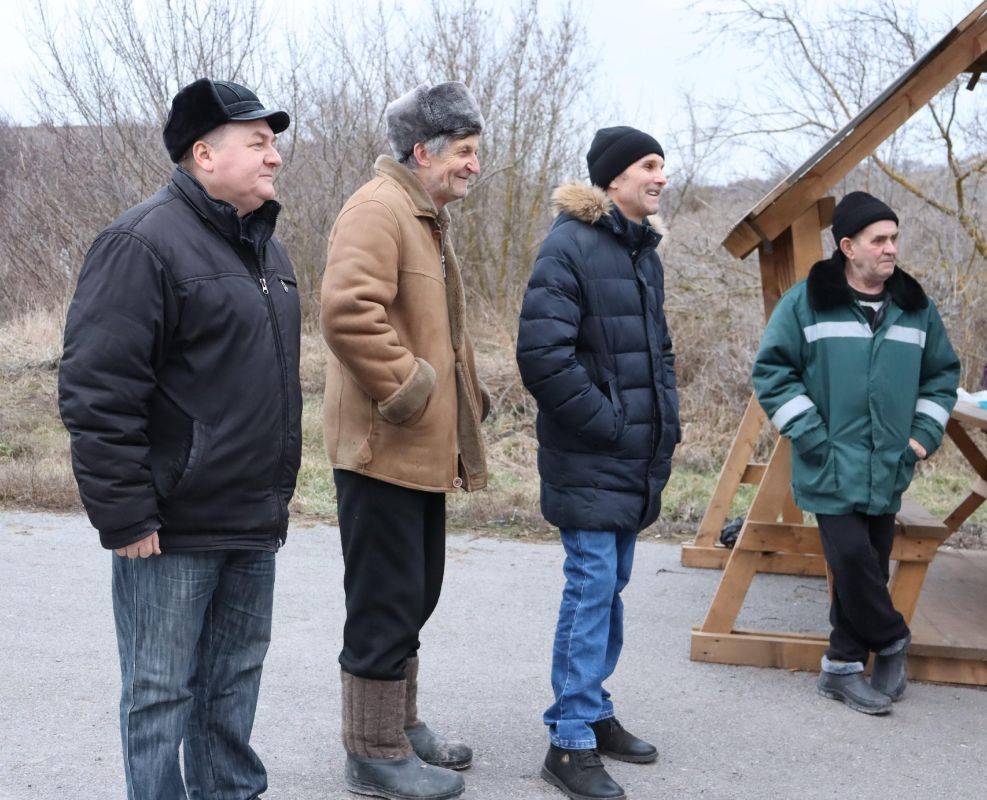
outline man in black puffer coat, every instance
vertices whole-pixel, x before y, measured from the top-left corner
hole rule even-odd
[[[538,256],[523,302],[516,356],[524,384],[537,401],[542,514],[559,529],[566,552],[566,581],[555,638],[552,673],[555,702],[545,713],[551,743],[541,775],[573,797],[620,799],[624,792],[604,771],[596,752],[640,764],[656,759],[657,749],[626,732],[616,720],[610,695],[602,686],[616,666],[622,642],[622,590],[629,580],[637,534],[658,518],[661,492],[669,477],[672,452],[680,436],[672,344],[663,313],[663,268],[655,250],[660,238],[648,218],[655,213],[665,183],[663,150],[653,137],[629,127],[598,130],[587,157],[592,185],[568,184],[552,195],[558,216]]]
[[[200,79],[176,94],[163,137],[176,168],[167,186],[117,219],[97,237],[86,257],[68,313],[59,379],[59,407],[71,439],[72,461],[83,503],[104,547],[113,551],[113,602],[122,675],[120,721],[129,798],[240,800],[256,799],[267,787],[265,768],[249,744],[263,661],[270,641],[276,551],[284,540],[301,451],[300,306],[292,264],[273,233],[279,211],[272,179],[281,163],[274,137],[290,125],[287,113],[264,108],[253,93],[236,83]],[[179,767],[179,747],[184,744],[184,780]]]

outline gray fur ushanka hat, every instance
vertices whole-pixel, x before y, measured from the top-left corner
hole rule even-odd
[[[397,160],[404,160],[413,150],[415,144],[445,133],[457,131],[481,132],[484,126],[484,119],[475,98],[463,82],[454,81],[432,85],[422,84],[388,104],[384,110],[388,141]]]

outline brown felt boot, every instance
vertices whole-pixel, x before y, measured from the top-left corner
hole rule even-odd
[[[418,675],[419,660],[417,656],[408,659],[406,667],[406,678],[407,686],[405,704],[404,731],[415,753],[425,762],[449,769],[461,770],[470,767],[472,760],[472,751],[464,742],[447,739],[432,730],[418,718],[417,697]]]
[[[415,800],[422,797],[431,800],[445,800],[459,796],[465,789],[463,779],[455,773],[423,762],[415,753],[403,729],[407,685],[406,681],[383,681],[360,678],[342,671],[342,737],[347,754],[345,777],[347,788],[354,793],[400,800]]]

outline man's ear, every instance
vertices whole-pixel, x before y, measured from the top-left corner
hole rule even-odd
[[[417,162],[420,166],[429,167],[430,165],[430,157],[423,143],[419,142],[414,145],[413,151],[413,155]]]
[[[851,258],[853,250],[853,240],[849,237],[843,237],[840,241],[839,246],[840,250],[848,260]]]
[[[212,159],[212,149],[208,143],[203,140],[197,140],[192,147],[192,154],[194,162],[205,172],[210,173],[214,170],[214,163]]]

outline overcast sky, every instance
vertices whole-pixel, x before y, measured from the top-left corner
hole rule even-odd
[[[752,77],[762,54],[726,42],[718,44],[712,52],[704,52],[703,17],[688,0],[574,0],[573,5],[584,14],[592,49],[604,76],[600,84],[609,90],[601,102],[601,109],[619,106],[622,119],[600,119],[600,124],[629,124],[646,129],[661,140],[667,134],[684,91],[699,97],[728,97],[756,91],[756,82]],[[25,12],[35,0],[12,0],[20,12],[7,19],[10,24],[0,26],[0,110],[17,123],[31,123],[30,105],[24,99],[35,64],[25,36]],[[942,28],[940,36],[976,6],[976,0],[925,0],[919,4],[919,12]],[[319,5],[318,0],[264,0],[276,8],[303,15]],[[53,18],[65,17],[78,0],[47,0],[45,5]],[[545,15],[553,16],[563,4],[554,0],[542,0],[540,7]],[[511,8],[514,0],[489,0],[494,7]],[[405,0],[404,7],[412,9],[422,0]],[[809,9],[822,8],[823,2],[807,3]],[[358,0],[339,0],[340,5],[357,4]],[[704,2],[703,8],[716,7],[716,2]],[[861,0],[854,5],[867,6],[867,0]],[[137,0],[141,2],[162,2],[166,0]]]

